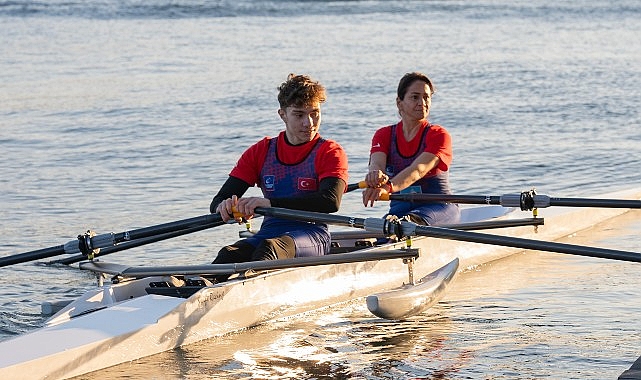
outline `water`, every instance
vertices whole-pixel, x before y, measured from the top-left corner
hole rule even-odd
[[[438,86],[430,119],[452,132],[455,154],[451,185],[458,194],[504,194],[537,187],[538,193],[580,198],[641,184],[641,118],[637,104],[641,96],[641,5],[634,1],[509,2],[407,1],[230,1],[62,2],[49,0],[0,2],[0,254],[4,256],[62,244],[90,228],[99,233],[118,232],[203,214],[241,152],[250,144],[283,128],[276,114],[276,88],[290,72],[310,74],[327,85],[329,98],[323,109],[322,135],[338,140],[349,153],[351,183],[362,178],[367,162],[368,141],[375,128],[396,121],[394,101],[397,80],[408,70],[426,71]],[[432,310],[407,322],[392,324],[373,318],[359,301],[306,317],[279,322],[109,369],[90,376],[169,378],[493,378],[617,378],[641,353],[638,298],[640,285],[635,264],[530,252],[494,263],[460,277],[451,293]],[[93,285],[92,276],[79,270],[28,263],[2,268],[0,339],[31,330],[43,324],[41,301],[77,296]],[[125,264],[148,265],[208,262],[237,229],[227,226],[111,255],[109,260]],[[638,212],[570,241],[640,252]],[[356,193],[345,196],[341,215],[373,216],[383,214],[384,206],[364,210]]]

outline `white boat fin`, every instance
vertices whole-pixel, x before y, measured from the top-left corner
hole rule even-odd
[[[444,295],[447,287],[457,272],[459,265],[459,259],[456,258],[449,263],[424,277],[415,285],[403,285],[402,287],[368,296],[366,300],[369,311],[381,318],[393,320],[402,320],[421,313],[428,308],[440,300]]]

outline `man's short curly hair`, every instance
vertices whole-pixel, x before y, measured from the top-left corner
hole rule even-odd
[[[292,73],[288,75],[287,80],[278,87],[279,92],[278,99],[281,109],[291,106],[295,106],[299,107],[311,105],[317,102],[321,103],[326,100],[326,96],[325,87],[317,81],[312,80],[309,76],[303,75],[297,75]]]

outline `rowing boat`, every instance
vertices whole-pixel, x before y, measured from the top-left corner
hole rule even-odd
[[[440,300],[456,273],[525,250],[509,239],[535,239],[548,242],[568,235],[625,212],[621,209],[559,207],[545,211],[545,226],[514,223],[513,227],[494,227],[496,244],[479,244],[462,238],[418,236],[377,245],[380,235],[373,231],[336,230],[332,232],[333,254],[317,258],[301,258],[271,262],[163,267],[131,267],[95,260],[81,263],[79,267],[95,272],[99,280],[97,286],[63,308],[49,319],[43,327],[26,334],[0,342],[0,375],[10,379],[69,378],[206,339],[223,335],[272,320],[288,317],[352,300],[367,297],[368,308],[376,315],[392,318],[407,318]],[[495,221],[519,221],[532,216],[530,212],[500,206],[463,207],[461,225]],[[207,275],[232,272],[238,274],[229,281],[215,285],[208,281]],[[607,196],[631,199],[641,199],[641,189],[609,194]],[[450,234],[451,228],[434,229],[439,233]],[[541,250],[561,249],[561,245]]]

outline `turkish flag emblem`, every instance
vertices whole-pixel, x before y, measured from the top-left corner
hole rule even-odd
[[[307,178],[299,177],[297,183],[297,185],[299,190],[310,191],[316,191],[317,189],[317,184],[316,179],[312,178]]]

